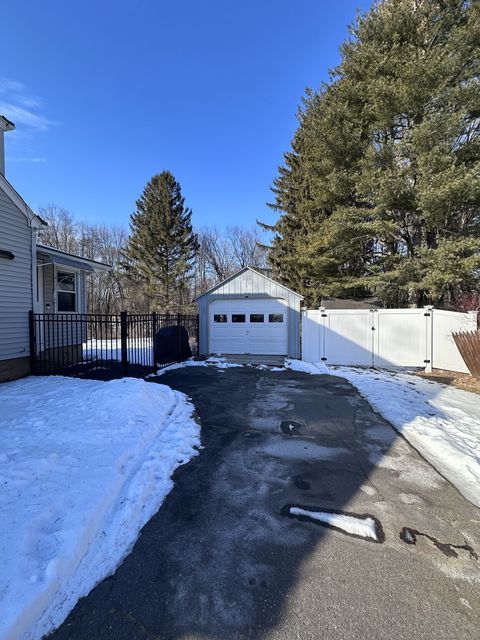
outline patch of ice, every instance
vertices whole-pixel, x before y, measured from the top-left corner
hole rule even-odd
[[[418,496],[413,494],[401,493],[399,497],[401,501],[405,504],[410,505],[421,504],[423,503],[422,499]]]
[[[375,488],[370,485],[361,485],[360,488],[360,490],[368,495],[373,496],[377,494],[377,492]]]
[[[236,368],[244,366],[242,364],[226,362],[216,362],[214,363],[216,367],[217,368],[219,369]],[[212,362],[209,360],[207,360],[207,364],[208,363]]]
[[[266,454],[273,457],[282,458],[293,460],[302,460],[315,459],[332,460],[342,457],[352,456],[352,454],[347,448],[322,446],[310,440],[299,438],[291,438],[289,435],[282,438],[276,437],[266,444],[262,444],[261,450],[262,454]]]
[[[329,512],[307,510],[299,507],[290,507],[289,512],[293,515],[306,517],[336,529],[342,530],[348,534],[370,539],[378,542],[379,540],[377,533],[377,525],[374,519],[369,516],[355,516]]]

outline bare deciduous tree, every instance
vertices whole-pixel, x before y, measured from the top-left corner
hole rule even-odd
[[[47,221],[49,226],[41,232],[40,241],[52,247],[90,259],[110,264],[112,268],[109,272],[101,274],[91,274],[88,278],[88,289],[89,311],[97,313],[118,313],[125,309],[135,313],[149,312],[149,299],[141,285],[132,281],[128,276],[124,268],[124,254],[128,241],[128,232],[122,227],[99,225],[93,225],[75,220],[70,212],[54,204],[50,204],[39,210],[39,214]],[[246,228],[239,226],[231,226],[223,232],[216,228],[204,227],[198,231],[199,250],[196,258],[194,276],[183,305],[186,311],[196,311],[192,301],[195,297],[231,275],[244,266],[263,268],[267,266],[267,251],[261,244],[260,232],[254,227]]]
[[[54,248],[73,253],[78,252],[78,237],[77,239],[78,226],[71,213],[55,204],[51,203],[44,207],[40,208],[38,212],[41,217],[48,223],[48,227],[42,229],[40,239],[45,244]]]
[[[241,268],[247,266],[262,268],[267,267],[267,256],[266,249],[262,246],[260,234],[256,227],[246,228],[237,226],[227,228],[227,236],[231,245],[236,264]]]
[[[248,266],[263,268],[267,267],[267,250],[262,246],[260,233],[255,227],[249,228],[239,226],[227,227],[224,233],[215,228],[205,227],[198,232],[200,248],[197,260],[197,288],[199,292],[203,291],[228,277],[241,268]]]

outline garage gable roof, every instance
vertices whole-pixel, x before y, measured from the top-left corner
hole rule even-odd
[[[250,271],[258,275],[268,281],[273,283],[298,297],[303,300],[303,296],[287,287],[286,286],[255,269],[249,266],[247,266],[242,268],[230,276],[198,296],[193,300],[196,301],[205,296],[212,293],[223,286],[227,283],[233,280],[245,272]]]

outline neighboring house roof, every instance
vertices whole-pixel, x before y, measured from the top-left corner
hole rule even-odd
[[[32,227],[39,228],[47,225],[47,223],[31,209],[10,183],[6,179],[0,172],[0,187],[21,212],[27,217]]]
[[[347,299],[332,297],[322,297],[321,306],[327,309],[346,309],[344,310],[353,309],[370,309],[379,308],[381,305],[377,297],[370,297],[362,299]]]
[[[50,263],[63,265],[92,272],[105,272],[111,269],[112,265],[92,260],[53,248],[46,245],[37,244],[37,256],[46,257]]]
[[[260,269],[256,269],[248,266],[242,268],[230,276],[198,296],[193,300],[195,301],[206,295],[208,295],[248,270],[256,273],[267,280],[274,283],[297,296],[301,299],[304,298],[300,294],[290,289],[281,283],[266,275]]]

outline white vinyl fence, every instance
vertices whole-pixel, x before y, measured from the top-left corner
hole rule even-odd
[[[393,309],[357,310],[321,309],[304,311],[302,315],[302,360],[310,362],[322,361],[328,364],[384,367],[424,367],[428,370],[436,368],[469,373],[452,337],[452,332],[476,329],[476,314],[451,312],[426,307],[414,309]]]

